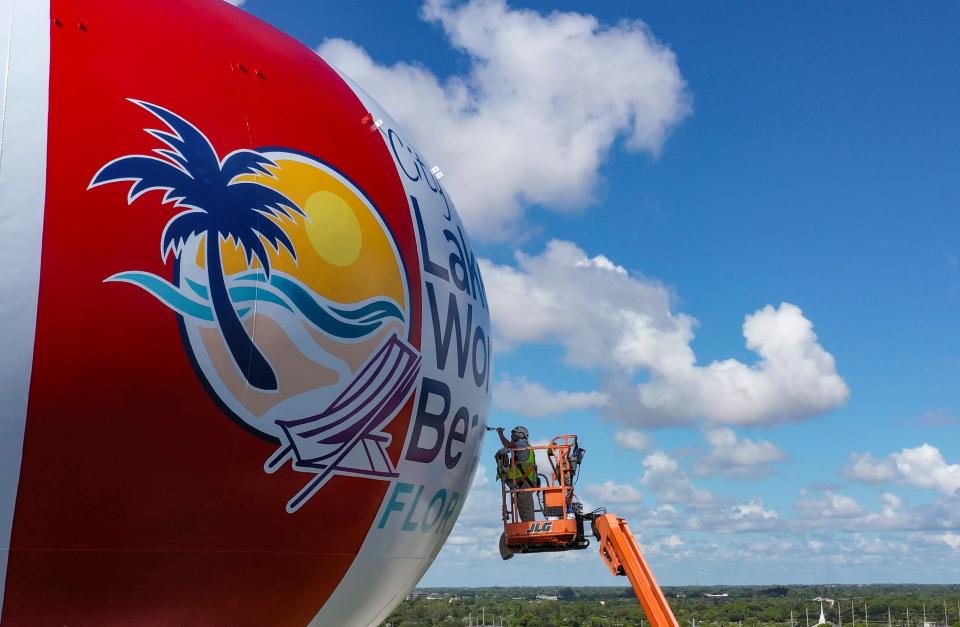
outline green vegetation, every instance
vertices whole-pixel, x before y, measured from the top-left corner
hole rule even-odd
[[[824,603],[827,621],[849,627],[923,627],[924,612],[931,626],[943,627],[945,602],[947,624],[960,627],[959,609],[960,585],[885,585],[758,586],[670,587],[664,588],[677,619],[683,627],[691,627],[694,620],[697,627],[789,627],[792,613],[794,627],[807,627],[807,613],[812,627],[819,619],[820,603],[812,599],[822,597],[833,601]],[[616,625],[650,627],[630,587],[544,587],[534,588],[497,587],[491,588],[420,588],[400,605],[383,625],[392,627],[480,625],[482,616],[489,625],[540,626],[600,627]],[[706,593],[727,596],[707,597]]]

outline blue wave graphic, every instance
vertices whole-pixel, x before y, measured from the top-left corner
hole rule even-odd
[[[404,319],[403,312],[392,302],[385,299],[372,302],[356,308],[347,308],[342,305],[337,306],[319,301],[313,293],[300,283],[277,273],[272,273],[268,284],[280,291],[297,309],[304,316],[316,327],[336,337],[346,339],[357,339],[367,336],[381,327],[384,320],[389,318]],[[263,273],[252,273],[236,278],[237,281],[255,281],[262,286],[268,282]]]
[[[230,277],[229,294],[241,318],[252,312],[252,307],[247,305],[255,301],[271,303],[302,315],[320,330],[340,339],[359,339],[371,334],[381,327],[385,320],[393,319],[404,320],[404,314],[395,303],[386,299],[370,302],[357,307],[326,301],[292,278],[272,273],[269,282],[264,274],[255,272],[238,277]],[[207,287],[189,279],[185,280],[190,293],[156,275],[140,271],[127,271],[108,277],[104,282],[126,282],[137,286],[151,294],[170,309],[184,316],[208,322],[215,321]]]
[[[388,317],[395,317],[403,320],[403,314],[395,304],[385,301],[377,301],[379,302],[370,303],[353,310],[349,310],[336,307],[330,307],[331,311],[344,318],[358,322],[367,322]]]
[[[262,302],[268,302],[276,304],[290,311],[294,311],[291,307],[277,295],[269,291],[264,290],[258,286],[242,286],[240,287],[233,287],[229,289],[231,300],[235,303],[250,302],[258,300]],[[190,279],[186,279],[187,284],[196,295],[207,301],[209,300],[208,290],[207,287]],[[251,309],[246,308],[244,309],[238,309],[238,313],[242,316]]]
[[[210,322],[214,321],[213,311],[209,304],[196,301],[183,293],[180,289],[159,276],[139,271],[130,271],[116,274],[107,278],[104,282],[125,282],[138,286],[154,296],[168,307],[182,315]]]

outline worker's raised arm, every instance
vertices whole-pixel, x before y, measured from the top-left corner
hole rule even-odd
[[[512,449],[517,447],[513,443],[504,436],[505,429],[502,427],[497,427],[497,432],[503,446]]]

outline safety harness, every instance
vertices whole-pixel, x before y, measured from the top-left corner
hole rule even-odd
[[[506,473],[507,480],[513,483],[513,485],[522,485],[535,486],[537,482],[537,469],[535,461],[535,457],[532,450],[526,450],[527,456],[526,460],[519,460],[518,451],[513,451],[513,463]]]

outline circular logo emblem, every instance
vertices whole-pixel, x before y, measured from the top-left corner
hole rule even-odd
[[[308,155],[288,150],[238,150],[221,159],[204,133],[176,114],[154,104],[134,101],[162,120],[170,131],[147,131],[166,145],[153,155],[128,155],[108,163],[95,176],[90,187],[116,182],[131,182],[129,202],[152,190],[164,191],[164,200],[183,210],[168,221],[161,237],[163,257],[175,257],[173,282],[144,271],[124,270],[105,280],[136,284],[179,314],[188,350],[213,395],[250,430],[279,444],[263,467],[272,473],[288,462],[297,470],[315,475],[286,507],[295,512],[333,476],[341,474],[387,479],[398,476],[386,450],[391,436],[383,430],[407,400],[420,374],[420,351],[409,343],[411,306],[406,274],[391,230],[363,192],[332,167]]]

